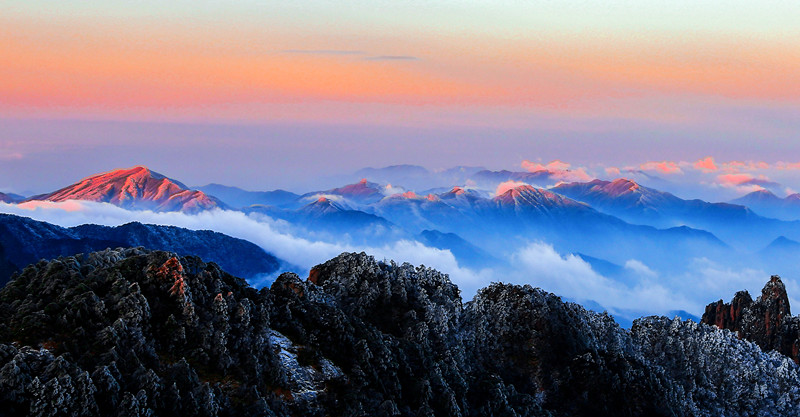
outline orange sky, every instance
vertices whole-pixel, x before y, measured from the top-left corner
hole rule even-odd
[[[760,38],[746,34],[704,32],[681,34],[667,31],[627,33],[523,31],[515,34],[485,32],[440,33],[430,28],[401,36],[378,30],[366,40],[346,31],[326,34],[317,30],[291,32],[285,28],[226,24],[161,25],[158,20],[110,18],[71,18],[11,14],[0,19],[0,110],[11,116],[206,119],[258,121],[291,120],[337,121],[346,113],[352,122],[373,120],[375,108],[382,108],[382,119],[401,123],[408,115],[408,107],[421,107],[415,114],[445,112],[541,114],[557,113],[596,117],[633,117],[658,120],[692,118],[678,106],[663,109],[664,98],[679,96],[720,99],[734,102],[769,103],[796,108],[800,102],[800,47],[798,38],[776,36]],[[404,55],[415,59],[374,59],[384,55]],[[334,53],[330,50],[355,51],[351,53]],[[366,111],[352,112],[353,105]]]

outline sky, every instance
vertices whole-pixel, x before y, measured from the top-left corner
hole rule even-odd
[[[143,164],[194,186],[217,181],[250,189],[309,188],[318,179],[348,173],[362,167],[410,163],[433,169],[475,164],[494,169],[517,169],[526,160],[544,164],[557,159],[601,173],[610,167],[641,166],[651,162],[693,163],[709,156],[718,162],[741,161],[790,164],[800,162],[800,3],[795,1],[450,1],[187,1],[64,1],[0,0],[0,191],[44,192],[100,171]],[[749,172],[772,179],[773,172]],[[787,179],[781,185],[800,188]]]

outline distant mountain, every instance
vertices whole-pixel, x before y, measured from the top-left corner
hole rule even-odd
[[[510,189],[492,199],[492,201],[501,211],[529,212],[533,211],[539,214],[550,215],[560,214],[562,210],[579,211],[594,211],[589,206],[544,189],[534,187],[530,185],[521,185]]]
[[[420,166],[404,164],[406,165],[396,165],[378,168],[367,167],[356,171],[355,175],[368,179],[372,179],[378,181],[395,180],[399,178],[409,178],[420,179],[425,178],[431,173],[425,168]]]
[[[769,267],[771,271],[785,271],[782,273],[793,272],[797,269],[797,259],[800,258],[800,242],[788,238],[784,236],[780,236],[756,253],[762,261],[765,262],[764,267]]]
[[[552,184],[552,174],[548,171],[544,170],[533,172],[518,172],[503,170],[499,171],[483,170],[472,175],[470,178],[479,184],[485,186],[494,186],[500,183],[508,181],[516,181],[538,185],[547,185],[548,182]]]
[[[243,209],[246,213],[261,213],[276,219],[286,220],[296,228],[294,232],[304,237],[317,239],[323,236],[327,241],[344,242],[369,245],[389,243],[399,238],[408,237],[407,233],[399,229],[393,223],[382,217],[351,208],[344,203],[332,200],[327,197],[319,197],[315,200],[297,210],[283,209],[267,206],[254,205]]]
[[[444,202],[436,195],[419,196],[414,193],[406,193],[385,197],[380,201],[366,208],[369,212],[380,216],[389,220],[414,234],[418,234],[427,229],[437,229],[447,232],[453,230],[447,229],[439,229],[442,225],[450,221],[459,221],[467,218],[472,213],[462,212]]]
[[[274,206],[279,207],[290,206],[294,204],[300,196],[299,195],[285,190],[263,191],[259,192],[253,191],[247,191],[239,188],[217,184],[208,184],[208,185],[196,188],[209,195],[216,197],[230,207],[239,208],[257,204]]]
[[[612,215],[599,212],[590,206],[547,190],[526,185],[522,185],[508,190],[481,207],[479,218],[491,226],[501,238],[507,239],[511,236],[534,238],[552,243],[561,253],[581,253],[614,262],[622,263],[631,258],[653,263],[668,264],[667,258],[689,256],[699,250],[705,253],[718,255],[728,250],[726,245],[713,234],[703,230],[686,227],[672,227],[661,229],[651,226],[630,224]],[[671,253],[663,253],[659,248],[672,247]],[[475,241],[481,240],[466,236]]]
[[[285,263],[254,244],[247,241],[207,230],[196,231],[170,226],[147,225],[136,222],[114,227],[88,225],[66,228],[20,216],[0,214],[0,287],[8,280],[10,273],[42,259],[49,259],[110,248],[143,246],[150,249],[171,251],[180,254],[200,254],[234,274],[243,278],[250,279],[275,272]]]
[[[481,249],[453,233],[445,233],[435,230],[423,230],[418,236],[418,240],[427,246],[443,250],[448,250],[452,253],[462,267],[463,266],[478,269],[484,268],[498,264],[500,262],[487,252]]]
[[[551,243],[561,253],[582,253],[613,262],[623,263],[631,258],[674,266],[680,256],[688,256],[701,250],[712,257],[728,250],[726,245],[709,232],[687,228],[667,228],[663,230],[648,226],[633,225],[613,216],[599,212],[588,205],[546,190],[528,185],[521,185],[493,198],[485,198],[480,194],[458,186],[444,193],[421,196],[413,194],[391,196],[362,209],[386,219],[412,233],[418,234],[425,230],[435,230],[445,233],[453,233],[497,257],[502,257],[532,242],[541,241]],[[673,247],[672,251],[665,254],[658,248]]]
[[[384,187],[376,183],[370,182],[365,178],[358,182],[340,187],[323,191],[312,192],[304,194],[300,197],[299,201],[306,202],[311,202],[321,196],[339,196],[352,203],[357,204],[366,205],[374,203],[381,200],[384,196]]]
[[[787,251],[788,250],[800,252],[800,242],[795,241],[787,238],[783,236],[779,236],[766,247],[761,252]]]
[[[667,315],[669,317],[678,317],[682,320],[691,320],[697,323],[701,323],[701,317],[683,310],[670,310]]]
[[[217,199],[197,190],[191,190],[181,183],[154,172],[143,166],[139,166],[129,169],[120,169],[88,177],[74,184],[51,193],[32,197],[30,200],[44,200],[57,202],[69,200],[83,200],[110,203],[128,209],[163,211],[180,211],[188,213],[194,213],[215,208],[223,208],[224,204]]]
[[[784,198],[780,198],[769,190],[763,189],[764,190],[754,191],[744,196],[731,201],[731,203],[743,205],[748,207],[757,213],[769,217],[785,220],[796,220],[800,219],[800,193],[791,194]]]
[[[431,171],[423,167],[415,165],[394,165],[381,168],[365,168],[358,171],[354,174],[359,178],[363,178],[381,183],[387,183],[415,190],[428,189],[434,187],[449,187],[455,184],[464,184],[476,173],[485,169],[484,167],[458,166],[442,170]]]
[[[611,214],[645,218],[649,217],[658,218],[664,210],[670,210],[686,201],[671,194],[642,186],[628,179],[621,178],[613,181],[594,180],[589,182],[577,182],[560,184],[552,188],[552,191],[579,201],[584,202],[599,210],[613,212]]]
[[[25,200],[25,197],[16,194],[10,193],[4,193],[0,192],[0,202],[9,203],[14,203]]]
[[[618,217],[630,223],[649,225],[660,228],[665,228],[683,225],[712,232],[725,241],[740,247],[755,250],[778,236],[785,234],[800,238],[800,223],[781,221],[760,216],[744,206],[727,203],[711,203],[700,200],[684,200],[670,193],[649,188],[627,179],[621,178],[613,181],[594,180],[589,182],[578,182],[559,184],[550,190],[554,192],[588,204],[599,211]]]
[[[624,273],[625,269],[620,265],[612,263],[605,260],[579,253],[574,254],[591,266],[594,271],[606,277],[616,278]]]
[[[455,202],[460,201],[473,202],[479,199],[488,198],[492,196],[480,190],[456,186],[447,190],[443,190],[439,195],[439,198],[445,201]]]

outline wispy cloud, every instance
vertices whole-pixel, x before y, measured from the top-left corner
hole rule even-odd
[[[324,49],[315,49],[311,50],[297,49],[288,49],[280,51],[283,53],[290,54],[298,54],[321,55],[365,55],[365,52],[357,50],[346,50]]]
[[[731,174],[726,174],[718,175],[716,179],[716,183],[721,186],[727,188],[732,188],[741,193],[751,192],[773,187],[779,187],[780,184],[763,175],[760,175],[756,177],[748,173],[733,173]]]
[[[0,160],[18,160],[23,158],[24,156],[23,154],[19,152],[9,151],[0,150]]]
[[[37,201],[19,205],[0,203],[0,212],[24,216],[66,227],[70,227],[88,223],[115,226],[134,221],[153,224],[170,225],[196,230],[208,229],[249,241],[280,258],[303,269],[295,272],[304,274],[312,267],[344,252],[366,252],[380,259],[389,259],[432,267],[449,274],[460,287],[475,291],[491,279],[482,272],[461,267],[451,252],[426,246],[416,241],[401,239],[385,245],[362,246],[302,238],[293,234],[291,226],[259,214],[248,215],[241,212],[225,210],[206,211],[193,215],[176,212],[131,211],[107,203],[72,200],[64,202]]]
[[[420,58],[414,56],[400,55],[380,55],[376,56],[372,56],[364,58],[367,60],[376,61],[413,61],[420,60]]]
[[[105,203],[73,201],[61,203],[44,202],[28,207],[0,203],[0,211],[34,218],[67,227],[87,223],[115,226],[132,221],[177,226],[192,229],[209,229],[250,241],[281,258],[303,269],[300,273],[343,252],[364,251],[380,259],[387,259],[432,267],[448,275],[460,288],[465,299],[470,299],[478,289],[497,281],[533,285],[580,302],[592,301],[622,317],[632,318],[631,314],[661,314],[677,309],[698,313],[707,302],[731,295],[741,288],[757,290],[767,276],[762,270],[723,268],[709,260],[701,259],[689,260],[692,272],[654,270],[638,260],[628,260],[623,267],[635,278],[629,283],[600,274],[578,256],[560,253],[550,244],[543,242],[523,244],[509,255],[507,266],[478,270],[462,267],[450,251],[428,247],[417,241],[402,239],[383,245],[362,246],[313,240],[296,236],[288,226],[264,216],[255,216],[233,211],[217,210],[191,215],[176,212],[158,213],[147,211],[130,211]],[[690,274],[699,286],[685,286]]]
[[[359,50],[319,49],[287,49],[279,52],[286,54],[315,55],[349,56],[363,56],[362,60],[373,61],[417,61],[421,59],[415,56],[407,55],[377,55],[369,54],[368,52]]]

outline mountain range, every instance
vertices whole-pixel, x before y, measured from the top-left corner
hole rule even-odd
[[[748,207],[760,214],[769,217],[785,220],[796,220],[800,219],[800,193],[794,193],[782,198],[777,196],[769,190],[763,189],[750,193],[731,201],[731,203],[743,205]]]
[[[632,258],[668,273],[684,273],[687,260],[700,257],[722,263],[762,266],[783,274],[792,267],[788,257],[777,259],[764,249],[779,237],[800,241],[800,222],[765,217],[742,205],[689,200],[624,179],[563,183],[547,188],[525,183],[552,182],[552,171],[528,172],[492,171],[468,166],[434,173],[411,165],[360,171],[366,178],[351,184],[300,194],[282,190],[256,192],[215,184],[192,190],[181,183],[142,167],[118,170],[89,177],[55,192],[33,197],[21,204],[31,204],[39,200],[62,201],[72,199],[105,202],[134,210],[180,211],[190,214],[216,209],[236,209],[252,215],[265,215],[289,225],[290,232],[306,239],[368,247],[382,246],[401,240],[417,241],[453,253],[460,264],[480,269],[493,259],[504,259],[531,242],[548,242],[560,253],[578,255],[599,265],[624,265]],[[399,184],[383,184],[371,181],[366,176],[392,178],[455,178],[496,187],[498,183],[514,180],[496,189],[462,185],[430,188],[419,194]],[[800,248],[786,247],[784,253],[800,256]]]
[[[24,196],[16,195],[18,194],[8,193],[4,193],[0,192],[0,202],[7,203],[16,203],[24,200],[25,198]]]
[[[584,264],[615,282],[611,289],[634,288],[676,279],[692,291],[699,268],[688,260],[718,261],[737,269],[757,258],[771,269],[792,267],[800,252],[796,222],[765,217],[742,205],[683,199],[626,179],[563,183],[547,188],[518,181],[490,190],[461,185],[417,193],[399,184],[383,184],[367,180],[301,195],[283,191],[258,193],[213,184],[196,191],[141,166],[86,178],[73,186],[16,203],[37,211],[36,201],[90,200],[134,210],[177,211],[192,215],[207,210],[240,210],[252,220],[269,215],[271,223],[309,240],[383,248],[404,239],[451,252],[462,266],[482,272],[493,268],[492,282],[467,300],[448,275],[424,266],[376,259],[364,253],[344,253],[309,270],[307,279],[288,271],[269,281],[290,265],[250,242],[214,232],[132,222],[115,227],[87,224],[67,228],[14,215],[0,214],[0,323],[0,415],[233,416],[237,415],[513,416],[594,415],[604,416],[795,415],[800,407],[800,318],[791,315],[788,294],[781,278],[773,276],[755,300],[745,291],[738,292],[730,303],[710,303],[699,321],[655,316],[638,318],[621,327],[610,314],[594,312],[530,285],[514,285],[511,274],[526,273],[517,251],[531,242],[547,242],[560,253],[575,255],[542,265],[571,286],[585,285],[573,272]],[[606,309],[590,297],[583,304],[599,312]],[[507,177],[502,173],[485,174],[487,183]],[[272,284],[257,290],[245,281]],[[674,310],[674,316],[693,317],[691,312]],[[205,193],[216,189],[224,198]]]
[[[601,211],[635,224],[645,224],[660,228],[681,225],[709,231],[729,244],[753,250],[763,247],[779,236],[784,235],[800,239],[800,222],[788,222],[760,216],[745,206],[728,203],[710,203],[698,199],[684,200],[672,194],[645,187],[626,179],[618,179],[613,181],[595,180],[583,183],[577,182],[560,184],[552,188],[552,191],[588,204]]]
[[[225,202],[229,207],[238,208],[242,208],[254,205],[265,205],[278,207],[289,206],[294,206],[300,196],[294,193],[285,190],[263,191],[247,191],[237,187],[226,186],[219,184],[209,184],[201,187],[195,187],[200,191],[213,196]]]
[[[243,278],[257,280],[261,277],[272,274],[288,264],[250,242],[207,230],[198,231],[170,226],[147,225],[136,222],[114,227],[109,227],[89,224],[66,228],[14,215],[0,214],[0,286],[4,285],[14,272],[18,272],[24,267],[40,260],[91,252],[109,248],[142,246],[151,249],[167,250],[181,254],[198,254]]]

